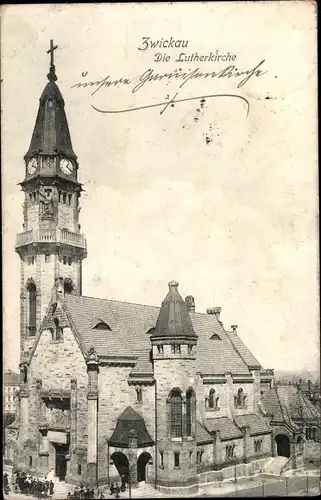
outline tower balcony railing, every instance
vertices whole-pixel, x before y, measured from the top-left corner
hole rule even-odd
[[[47,229],[29,230],[24,232],[17,235],[16,244],[16,249],[29,244],[45,242],[61,243],[70,245],[86,249],[86,239],[84,235],[77,233],[64,229],[55,228],[53,229]]]

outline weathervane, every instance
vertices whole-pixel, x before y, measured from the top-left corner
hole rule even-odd
[[[50,47],[47,51],[48,55],[50,52],[50,69],[48,74],[47,77],[49,81],[56,81],[57,79],[56,72],[55,74],[54,55],[54,49],[55,51],[58,47],[58,45],[54,46],[53,40],[50,40]]]

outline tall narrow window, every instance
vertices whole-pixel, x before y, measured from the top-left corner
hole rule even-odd
[[[45,254],[45,263],[49,263],[50,261],[50,254]]]
[[[28,286],[29,300],[29,312],[28,325],[29,335],[31,336],[35,336],[36,332],[36,287],[34,283],[30,283]]]
[[[191,437],[192,433],[192,420],[193,392],[190,388],[186,394],[186,435]]]
[[[181,393],[178,389],[174,389],[171,394],[170,399],[170,407],[171,429],[171,437],[182,437],[182,398]]]
[[[136,388],[136,402],[138,403],[142,403],[142,390],[139,386],[139,388]]]
[[[211,409],[215,408],[214,407],[215,395],[215,391],[214,389],[210,389],[209,394],[208,403],[208,407]]]
[[[180,459],[179,454],[180,453],[176,452],[174,454],[174,468],[179,468],[180,464]]]
[[[32,464],[32,456],[29,456],[29,465],[31,468]]]
[[[163,451],[161,451],[159,452],[160,456],[160,468],[164,468],[164,456]]]
[[[164,353],[164,349],[163,345],[157,345],[157,348],[158,354],[163,355]]]
[[[63,338],[63,329],[60,327],[58,318],[54,318],[55,330],[55,340],[62,340]]]

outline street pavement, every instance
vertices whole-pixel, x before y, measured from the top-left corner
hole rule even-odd
[[[251,482],[246,478],[242,481],[236,484],[223,485],[219,488],[211,486],[203,486],[203,496],[208,497],[242,497],[246,498],[251,497],[289,496],[316,496],[320,494],[320,478],[311,476],[308,477],[304,476],[280,477],[267,475],[262,475],[256,476]]]
[[[205,484],[201,486],[202,492],[198,495],[192,495],[195,497],[236,497],[242,498],[259,497],[302,496],[320,496],[320,477],[312,476],[307,477],[303,476],[279,477],[265,474],[261,474],[251,479],[247,477],[239,478],[237,484],[230,482],[223,482],[220,488],[217,484]],[[24,495],[11,492],[3,497],[8,500],[32,500],[34,497]],[[120,499],[128,497],[128,491],[127,494],[120,494]],[[106,498],[113,498],[109,495],[106,495]],[[136,494],[132,496],[139,498]]]

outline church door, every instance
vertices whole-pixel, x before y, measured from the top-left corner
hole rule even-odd
[[[66,475],[67,469],[67,464],[66,455],[68,452],[68,446],[66,445],[62,445],[56,444],[55,447],[55,454],[56,458],[55,463],[55,473],[57,477],[61,480],[64,480]]]
[[[148,463],[151,459],[151,455],[147,452],[143,452],[139,457],[137,461],[137,478],[138,482],[146,481],[146,467]]]
[[[277,446],[277,452],[278,456],[283,456],[289,458],[290,456],[290,442],[289,438],[286,435],[280,434],[275,437],[275,441]]]

